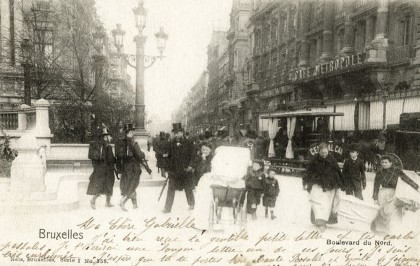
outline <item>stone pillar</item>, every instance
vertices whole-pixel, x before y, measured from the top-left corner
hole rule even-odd
[[[322,53],[321,60],[325,61],[329,61],[332,57],[333,47],[333,39],[334,19],[335,15],[334,11],[335,1],[325,1],[324,17],[323,24],[324,28],[323,33],[323,48]]]
[[[366,48],[370,48],[371,46],[371,41],[373,40],[374,34],[375,29],[374,20],[372,16],[368,16],[366,19],[366,27],[365,44]]]
[[[377,31],[375,38],[372,42],[372,47],[369,51],[369,57],[368,62],[386,62],[387,60],[386,56],[386,52],[388,48],[388,41],[387,37],[388,27],[389,3],[389,0],[379,0],[378,8],[377,10],[378,12],[376,25]]]
[[[29,106],[25,104],[22,104],[19,109],[18,114],[18,130],[21,131],[26,130],[27,128],[27,118],[26,114],[25,109],[29,108]]]
[[[322,50],[323,50],[322,47],[323,44],[322,37],[318,37],[316,40],[317,49],[316,54],[317,52],[316,56],[316,60],[317,62],[321,60]]]
[[[49,116],[48,109],[50,105],[48,101],[44,99],[39,99],[41,100],[36,101],[35,105],[36,113],[36,125],[35,129],[37,134],[37,136],[41,136],[50,135],[51,133],[49,126]]]
[[[35,132],[32,131],[25,134],[18,140],[16,150],[18,151],[18,155],[12,163],[11,172],[11,184],[10,189],[12,193],[23,193],[21,194],[36,192],[45,192],[45,185],[44,178],[45,170],[43,160],[39,153],[41,148],[37,144],[37,140],[35,136]]]
[[[377,13],[378,11],[377,20],[377,33],[375,37],[375,40],[382,39],[386,38],[388,30],[388,25],[389,5],[389,0],[379,0],[378,3],[379,3]]]
[[[302,16],[302,20],[301,31],[300,35],[302,36],[302,41],[301,41],[299,57],[299,62],[298,66],[300,67],[304,67],[308,66],[309,62],[310,50],[310,44],[308,39],[306,35],[309,32],[310,28],[310,5],[307,0],[303,2]]]
[[[344,45],[342,50],[341,53],[347,55],[354,53],[354,27],[353,22],[347,11],[346,10],[345,19],[345,23],[344,21],[345,26],[344,31]]]
[[[51,131],[49,127],[49,110],[48,110],[50,105],[48,101],[44,99],[39,99],[39,100],[35,102],[36,118],[36,122],[35,129],[34,129],[38,146],[40,147],[45,146],[47,157],[50,153],[51,139],[53,135],[52,136]]]

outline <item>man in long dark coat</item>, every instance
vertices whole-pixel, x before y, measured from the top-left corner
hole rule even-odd
[[[190,211],[194,208],[195,201],[193,192],[194,184],[192,174],[192,160],[194,153],[194,148],[192,142],[184,138],[181,123],[175,123],[173,127],[174,138],[171,142],[168,156],[169,160],[168,171],[169,184],[165,206],[163,212],[168,213],[171,211],[175,195],[175,190],[185,190],[186,195]]]
[[[136,191],[140,181],[140,176],[142,172],[140,164],[145,158],[145,154],[141,150],[138,144],[132,137],[134,129],[131,124],[127,124],[125,130],[127,135],[122,144],[125,145],[122,149],[118,148],[118,150],[122,150],[123,152],[119,151],[117,155],[122,158],[121,163],[122,175],[121,177],[120,186],[122,198],[119,205],[123,211],[127,211],[125,204],[130,198],[134,209],[138,208],[137,202]]]
[[[89,179],[89,183],[87,193],[89,195],[93,195],[93,196],[90,202],[92,209],[96,209],[95,203],[97,198],[102,194],[106,195],[106,207],[113,207],[110,201],[113,193],[113,189],[115,178],[114,174],[114,170],[115,158],[112,149],[110,145],[111,137],[108,132],[108,131],[105,127],[101,135],[103,139],[99,141],[91,143],[89,150],[89,157],[92,161],[93,171]]]
[[[166,136],[165,132],[160,132],[159,139],[158,139],[156,144],[154,147],[155,152],[155,156],[157,160],[157,168],[160,169],[162,177],[166,178],[166,170],[168,166],[168,158],[167,156],[169,152],[170,143],[169,138],[169,136]]]

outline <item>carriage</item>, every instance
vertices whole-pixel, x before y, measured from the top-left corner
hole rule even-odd
[[[212,230],[217,230],[216,226],[220,226],[227,224],[242,227],[246,226],[246,211],[242,200],[246,193],[244,176],[245,176],[251,163],[251,158],[249,149],[241,147],[225,146],[220,146],[215,150],[215,154],[212,160],[212,169],[210,173],[206,173],[201,177],[196,190],[196,210],[196,225],[200,228]],[[227,212],[223,213],[223,209],[231,209],[231,213]]]
[[[308,162],[318,151],[317,145],[321,142],[326,142],[331,152],[340,162],[343,152],[342,143],[331,140],[335,125],[335,117],[340,116],[344,116],[344,114],[339,112],[322,112],[300,111],[295,111],[291,112],[286,112],[271,114],[264,114],[259,117],[263,120],[268,120],[268,130],[270,139],[270,143],[267,157],[264,159],[280,172],[286,172],[300,175],[304,172]],[[280,144],[275,145],[275,142]]]
[[[220,221],[224,221],[222,218],[222,210],[227,207],[232,209],[233,224],[237,224],[241,227],[244,227],[246,224],[247,215],[243,207],[240,202],[245,193],[245,188],[233,188],[228,186],[212,185],[213,197],[214,201],[210,202],[210,230],[212,230],[215,224],[219,224]],[[224,220],[229,221],[231,220]]]

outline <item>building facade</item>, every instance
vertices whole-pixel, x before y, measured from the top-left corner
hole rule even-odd
[[[203,134],[208,126],[207,115],[206,116],[207,104],[206,98],[208,87],[208,72],[204,71],[200,76],[196,83],[191,89],[190,93],[188,96],[188,105],[187,109],[188,123],[186,126],[186,130],[194,134]]]
[[[247,63],[250,65],[248,73],[251,81],[248,85],[248,102],[256,103],[251,113],[283,112],[288,110],[335,111],[344,113],[343,117],[334,118],[330,129],[340,132],[384,130],[391,125],[399,123],[399,115],[404,112],[420,112],[419,77],[418,73],[419,62],[417,44],[420,13],[420,5],[416,1],[394,0],[396,1],[382,0],[328,1],[271,1],[257,5],[250,19],[250,26],[253,30],[252,39],[252,59]],[[255,129],[266,132],[267,128],[262,120],[254,121]]]
[[[228,47],[227,32],[223,31],[214,31],[207,49],[208,59],[207,69],[208,71],[208,90],[206,98],[207,102],[207,114],[208,130],[214,133],[227,126],[227,117],[223,114],[222,107],[228,103],[228,92],[226,84],[228,82],[229,60]]]

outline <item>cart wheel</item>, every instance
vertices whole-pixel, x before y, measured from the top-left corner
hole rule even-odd
[[[216,223],[218,223],[220,219],[220,212],[219,201],[217,197],[215,200],[215,211],[214,211]]]
[[[210,204],[209,219],[209,229],[212,230],[213,230],[214,218],[214,204],[213,200]]]
[[[232,201],[233,216],[234,220],[234,224],[236,224],[237,218],[237,204],[238,206],[237,201],[235,197]]]
[[[242,208],[240,205],[239,209],[240,219],[240,226],[241,228],[245,227],[247,218],[247,213],[245,209],[246,208],[242,206]]]

